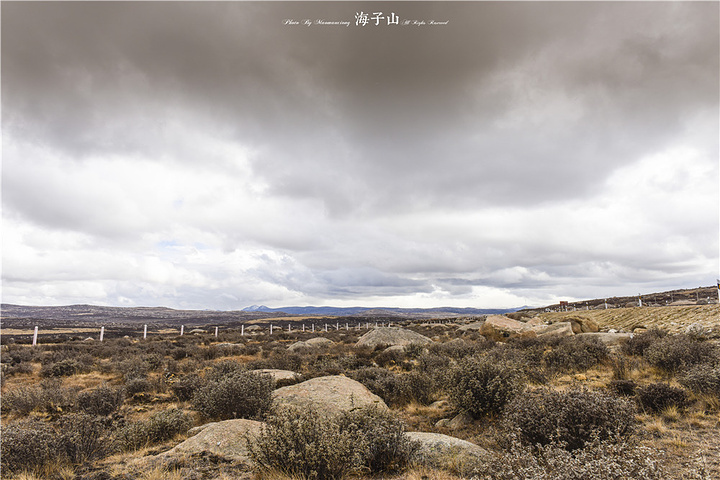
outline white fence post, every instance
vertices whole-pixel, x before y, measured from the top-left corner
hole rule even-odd
[[[315,332],[315,327],[314,322],[311,327],[312,334],[313,333]]]
[[[349,330],[349,327],[347,322],[346,325],[346,331]]]
[[[292,330],[292,326],[290,323],[288,326],[288,332],[291,332]]]
[[[302,328],[303,334],[305,331],[305,323],[304,325],[303,323]]]
[[[102,342],[104,337],[104,326],[102,326],[101,329],[100,334],[99,341]]]
[[[35,326],[34,329],[33,339],[32,342],[32,346],[36,346],[37,344],[38,330],[38,326]]]
[[[241,327],[241,336],[244,336],[244,324],[242,324]]]
[[[327,322],[324,327],[326,333],[328,331]]]
[[[218,337],[218,333],[219,327],[216,326],[215,329],[215,337]]]
[[[184,325],[181,325],[180,334],[180,336],[183,336],[184,334]]]
[[[270,335],[272,335],[273,331],[273,326],[274,325],[270,324]]]
[[[146,339],[147,335],[147,325],[144,325],[143,339]]]
[[[336,330],[339,330],[339,322],[337,322],[336,325]]]

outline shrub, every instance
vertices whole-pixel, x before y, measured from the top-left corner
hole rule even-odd
[[[580,371],[584,371],[594,366],[608,357],[609,353],[608,347],[598,339],[593,337],[589,338],[575,336],[564,338],[561,343],[550,351],[546,353],[544,357],[547,368],[553,371],[567,372]]]
[[[344,414],[339,418],[341,429],[349,431],[356,440],[354,446],[355,450],[360,456],[360,464],[362,469],[372,474],[393,472],[401,470],[407,465],[413,450],[413,444],[404,436],[405,428],[403,423],[389,411],[371,407],[367,407]]]
[[[267,423],[255,441],[249,443],[250,454],[259,470],[275,470],[294,478],[325,480],[342,478],[347,474],[365,472],[373,474],[396,471],[406,466],[412,452],[412,445],[404,435],[404,425],[389,412],[370,407],[347,413],[330,415],[316,410],[306,411],[293,408],[286,408],[276,412],[267,419]]]
[[[354,454],[355,438],[349,430],[342,431],[339,424],[334,417],[325,415],[315,411],[308,412],[289,408],[278,411],[268,418],[265,425],[254,442],[248,442],[249,453],[258,469],[268,471],[278,471],[293,478],[320,480],[333,480],[340,479],[357,465],[358,460]]]
[[[230,360],[223,360],[214,364],[213,363],[211,371],[207,374],[207,381],[214,382],[220,381],[227,377],[246,371],[246,369],[244,365],[236,361]]]
[[[710,363],[716,359],[716,353],[712,344],[702,341],[690,336],[682,334],[667,336],[654,343],[644,351],[644,358],[652,365],[668,373],[674,373],[689,366],[702,363]]]
[[[389,406],[403,406],[414,401],[421,404],[429,404],[435,391],[433,379],[416,372],[412,372],[405,374],[396,374],[382,368],[371,367],[363,368],[350,372],[350,377],[362,383],[371,391],[383,399]]]
[[[634,395],[636,390],[637,386],[636,382],[629,380],[612,380],[608,386],[610,390],[616,394],[623,396],[630,396]]]
[[[274,388],[274,381],[271,376],[250,372],[237,372],[218,381],[213,381],[196,392],[192,400],[193,408],[208,418],[219,419],[246,418],[258,418],[263,416],[270,408],[272,401],[271,395]]]
[[[84,370],[84,365],[74,359],[67,358],[54,363],[45,364],[41,367],[40,374],[43,377],[58,377],[69,376],[80,373]]]
[[[43,399],[43,390],[37,386],[21,386],[3,393],[1,406],[3,412],[16,412],[21,415],[26,415],[40,406],[44,404]]]
[[[0,445],[0,457],[4,473],[16,473],[22,470],[36,470],[52,460],[61,459],[63,452],[59,448],[59,435],[49,424],[35,420],[12,423],[3,427]]]
[[[59,381],[54,381],[50,382],[46,380],[42,382],[40,386],[35,385],[31,386],[22,386],[6,392],[2,395],[2,409],[5,413],[13,411],[21,415],[26,415],[33,411],[44,411],[48,413],[52,413],[69,408],[75,401],[75,392],[67,388],[62,387]]]
[[[136,394],[151,391],[153,387],[150,381],[145,378],[139,378],[135,377],[137,378],[132,378],[126,381],[125,387],[125,391],[128,397],[132,397]]]
[[[177,409],[168,409],[154,414],[146,420],[130,423],[121,428],[115,435],[115,439],[121,449],[126,450],[136,450],[143,447],[169,440],[177,435],[186,433],[193,424],[191,417],[182,411]]]
[[[642,333],[634,336],[621,345],[621,351],[628,355],[643,356],[646,349],[653,345],[657,341],[667,336],[667,332],[656,328],[654,328]]]
[[[503,420],[510,430],[517,431],[520,439],[530,445],[548,445],[555,441],[560,442],[570,450],[581,448],[594,437],[600,440],[606,440],[630,434],[633,430],[635,409],[629,401],[601,392],[578,389],[562,392],[544,389],[533,392],[527,392],[517,397],[507,405]]]
[[[189,374],[173,379],[170,385],[171,390],[180,401],[190,401],[197,390],[198,391],[202,386],[205,383],[201,377],[195,374]]]
[[[122,406],[125,395],[122,388],[114,388],[106,384],[103,384],[92,390],[81,392],[77,398],[77,404],[79,409],[86,413],[94,415],[109,415]]]
[[[505,405],[522,389],[522,385],[515,370],[495,364],[485,359],[477,357],[465,357],[451,371],[449,381],[449,389],[450,397],[455,406],[476,418],[486,415],[491,415],[500,413]]]
[[[531,447],[514,440],[507,450],[485,462],[478,462],[472,476],[481,480],[575,480],[583,479],[592,480],[665,480],[669,474],[654,459],[659,456],[659,451],[646,447],[641,447],[633,442],[609,441],[591,441],[584,448],[570,451],[555,443],[544,446]]]
[[[110,453],[110,442],[107,441],[106,436],[107,431],[102,419],[96,416],[84,414],[70,414],[62,416],[59,423],[59,441],[65,453],[71,462],[76,463],[81,463],[103,457]]]
[[[682,385],[693,392],[703,394],[708,394],[720,396],[720,366],[712,366],[708,364],[699,364],[688,369],[679,380]]]
[[[647,410],[654,412],[659,412],[671,406],[679,407],[683,407],[687,400],[687,393],[682,388],[673,387],[666,383],[660,382],[656,382],[641,388],[637,389],[637,398],[641,406]]]

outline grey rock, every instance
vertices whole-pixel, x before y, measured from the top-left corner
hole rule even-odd
[[[457,471],[461,476],[471,473],[475,465],[489,458],[491,454],[483,448],[470,442],[454,437],[442,434],[422,432],[407,432],[405,437],[416,443],[416,448],[411,459],[414,463],[429,467]]]
[[[569,336],[573,336],[574,334],[572,326],[569,322],[560,322],[555,324],[547,325],[540,325],[532,327],[538,336],[539,337],[548,336],[558,336],[562,337]]]
[[[343,376],[327,376],[316,378],[297,384],[280,388],[273,392],[273,402],[275,406],[288,406],[302,408],[312,408],[328,412],[338,412],[349,411],[367,406],[373,406],[383,409],[387,409],[386,405],[380,397],[374,394],[359,382]]]
[[[193,429],[188,433],[195,433],[191,437],[169,450],[158,455],[146,457],[139,460],[143,463],[148,463],[154,465],[168,462],[174,459],[206,452],[228,460],[235,461],[250,465],[252,463],[247,450],[246,437],[251,439],[259,434],[263,423],[257,421],[242,419],[235,419],[211,423]]]

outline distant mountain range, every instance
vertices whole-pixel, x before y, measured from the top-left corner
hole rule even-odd
[[[466,316],[509,313],[517,311],[528,307],[521,307],[509,309],[487,309],[446,307],[426,308],[408,308],[386,307],[381,308],[361,307],[340,307],[320,306],[290,307],[270,308],[263,305],[253,305],[242,309],[245,312],[283,313],[297,315],[353,316],[355,315],[370,316],[377,316],[381,315],[396,316],[435,315],[443,315],[448,314]]]

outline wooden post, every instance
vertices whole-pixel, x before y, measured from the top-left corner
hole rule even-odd
[[[38,326],[35,326],[34,329],[33,339],[32,342],[32,346],[36,346],[37,344],[38,330]]]

